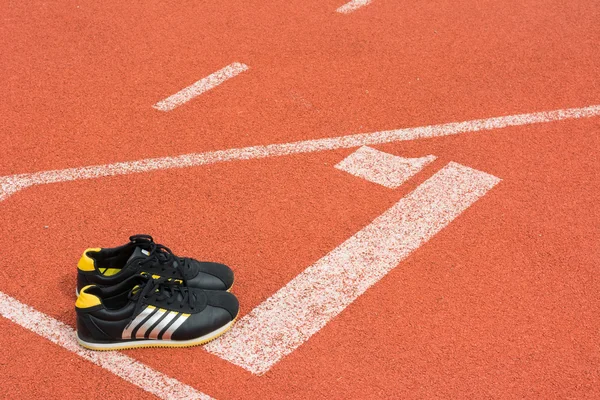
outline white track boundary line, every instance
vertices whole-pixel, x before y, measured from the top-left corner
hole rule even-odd
[[[595,117],[600,116],[600,104],[581,108],[574,108],[473,120],[469,121],[360,134],[329,138],[308,140],[282,144],[274,144],[190,154],[108,164],[22,174],[0,177],[0,201],[5,200],[11,195],[29,186],[136,173],[173,168],[180,168],[240,160],[257,159],[365,146],[393,142],[438,137],[471,132],[485,131],[509,127],[552,122],[564,120]]]
[[[154,108],[164,112],[172,110],[176,108],[207,91],[212,89],[230,79],[249,69],[247,65],[237,62],[235,62],[219,70],[187,87],[152,106]]]
[[[121,378],[162,399],[169,400],[199,399],[208,400],[212,398],[179,381],[153,369],[119,352],[97,352],[85,349],[77,343],[75,330],[69,326],[5,294],[0,291],[0,315],[17,324],[37,334],[120,377]]]
[[[373,0],[353,0],[339,7],[336,11],[336,12],[344,14],[348,14],[356,10],[369,4]]]
[[[226,336],[222,336],[204,347],[208,351],[255,374],[263,374],[284,357],[292,352],[322,328],[369,288],[381,279],[414,251],[429,240],[497,184],[500,178],[451,162],[360,231],[297,276],[281,289],[255,308],[235,325]]]

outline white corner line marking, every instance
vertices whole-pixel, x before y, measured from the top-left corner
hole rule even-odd
[[[519,126],[573,119],[596,117],[600,115],[600,105],[593,106],[497,117],[460,122],[359,134],[330,138],[308,140],[282,144],[264,145],[174,156],[108,164],[22,174],[0,177],[0,201],[6,200],[9,196],[29,186],[136,173],[173,168],[183,168],[239,160],[257,159],[365,146],[393,142],[438,137],[471,132],[485,131],[515,126]]]
[[[199,391],[145,365],[138,361],[119,352],[113,351],[105,352],[86,350],[77,343],[75,330],[69,326],[5,294],[0,291],[0,315],[17,324],[35,333],[120,377],[126,381],[162,399],[168,400],[181,399],[192,399],[211,400],[211,397]]]
[[[427,165],[434,161],[436,157],[432,155],[416,158],[406,158],[383,152],[367,146],[363,146],[353,153],[338,163],[335,168],[374,183],[376,183],[391,189],[398,188],[409,179],[420,171]]]
[[[348,14],[360,8],[369,4],[373,0],[353,0],[339,7],[336,11],[336,12],[344,14]]]
[[[160,101],[152,107],[161,111],[170,111],[209,90],[212,89],[230,79],[249,69],[247,65],[237,62],[235,62],[219,70],[187,87],[163,100]]]
[[[450,163],[377,218],[371,223],[300,274],[241,319],[228,334],[206,345],[204,349],[257,375],[265,373],[281,359],[292,352],[322,328],[369,288],[380,280],[410,254],[429,240],[499,182],[500,178],[454,163]]]

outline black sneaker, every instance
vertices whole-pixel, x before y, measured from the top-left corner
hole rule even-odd
[[[77,337],[79,344],[86,348],[94,350],[113,350],[146,347],[186,347],[204,344],[225,333],[233,324],[238,314],[239,306],[237,299],[233,294],[223,291],[211,291],[192,288],[170,281],[165,278],[153,279],[147,276],[135,275],[115,286],[103,287],[92,285],[83,287],[76,302],[77,324]]]
[[[208,262],[201,262],[191,258],[177,257],[166,247],[160,244],[156,244],[150,235],[136,235],[130,237],[130,242],[122,246],[114,248],[90,248],[85,250],[78,264],[77,295],[83,287],[88,285],[109,286],[115,285],[136,274],[147,274],[157,278],[164,277],[174,280],[185,281],[188,286],[201,289],[212,290],[230,290],[234,281],[234,273],[229,267],[223,264]]]

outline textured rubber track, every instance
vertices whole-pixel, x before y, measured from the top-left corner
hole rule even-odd
[[[42,339],[36,334],[0,317],[0,328],[4,334],[0,336],[0,345],[3,350],[0,354],[0,368],[3,372],[5,381],[0,387],[0,398],[5,399],[38,398],[64,399],[89,397],[90,392],[101,393],[108,398],[125,400],[133,398],[147,400],[156,399],[156,397],[133,385],[125,382],[110,372],[81,358],[62,348]]]
[[[378,150],[404,157],[438,156],[438,160],[397,190],[386,189],[333,168],[355,149],[31,187],[0,203],[0,290],[74,327],[73,290],[75,283],[74,264],[88,243],[110,243],[131,233],[149,232],[183,253],[236,266],[236,295],[247,313],[305,269],[367,224],[451,160],[502,178],[501,184],[368,291],[316,335],[260,378],[196,347],[181,349],[123,350],[128,355],[217,399],[546,398],[600,398],[600,321],[598,232],[600,119],[588,119],[377,146]],[[599,104],[600,10],[598,3],[527,0],[516,3],[468,0],[402,1],[376,0],[349,15],[334,12],[346,0],[177,2],[82,2],[14,1],[4,9],[0,33],[2,91],[0,176],[30,172],[327,137]],[[149,397],[122,381],[7,321],[0,363],[4,380],[0,397],[81,398],[81,380],[90,375],[90,390],[107,398]],[[156,111],[151,105],[233,62],[244,62],[249,70],[170,112]]]

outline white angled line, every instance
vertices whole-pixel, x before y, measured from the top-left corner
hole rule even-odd
[[[189,167],[238,160],[243,160],[282,156],[372,145],[393,142],[428,138],[504,128],[572,119],[587,118],[600,116],[600,105],[576,108],[499,117],[444,124],[344,136],[332,138],[317,139],[281,144],[275,144],[198,153],[109,164],[22,174],[0,177],[0,202],[21,189],[35,185],[145,172],[164,169]]]
[[[399,187],[410,178],[420,171],[428,164],[434,161],[436,157],[432,155],[418,158],[404,158],[387,153],[365,146],[363,146],[335,166],[335,168],[349,173],[353,175],[384,186],[393,189]]]
[[[176,93],[161,101],[152,106],[154,108],[161,111],[170,111],[188,101],[213,88],[249,69],[247,65],[235,62],[202,79]]]
[[[241,319],[228,334],[205,346],[206,350],[255,374],[265,373],[283,357],[290,353],[322,328],[366,290],[382,278],[412,252],[430,239],[501,180],[493,176],[455,163],[450,163],[364,228],[307,269]]]
[[[353,0],[339,7],[336,11],[339,13],[348,14],[360,8],[369,4],[373,0]]]
[[[0,291],[0,315],[66,349],[107,370],[125,380],[162,399],[201,399],[208,400],[212,397],[198,391],[193,388],[163,374],[119,352],[92,351],[83,348],[77,343],[75,331],[67,325],[51,317],[32,308],[5,294]]]

